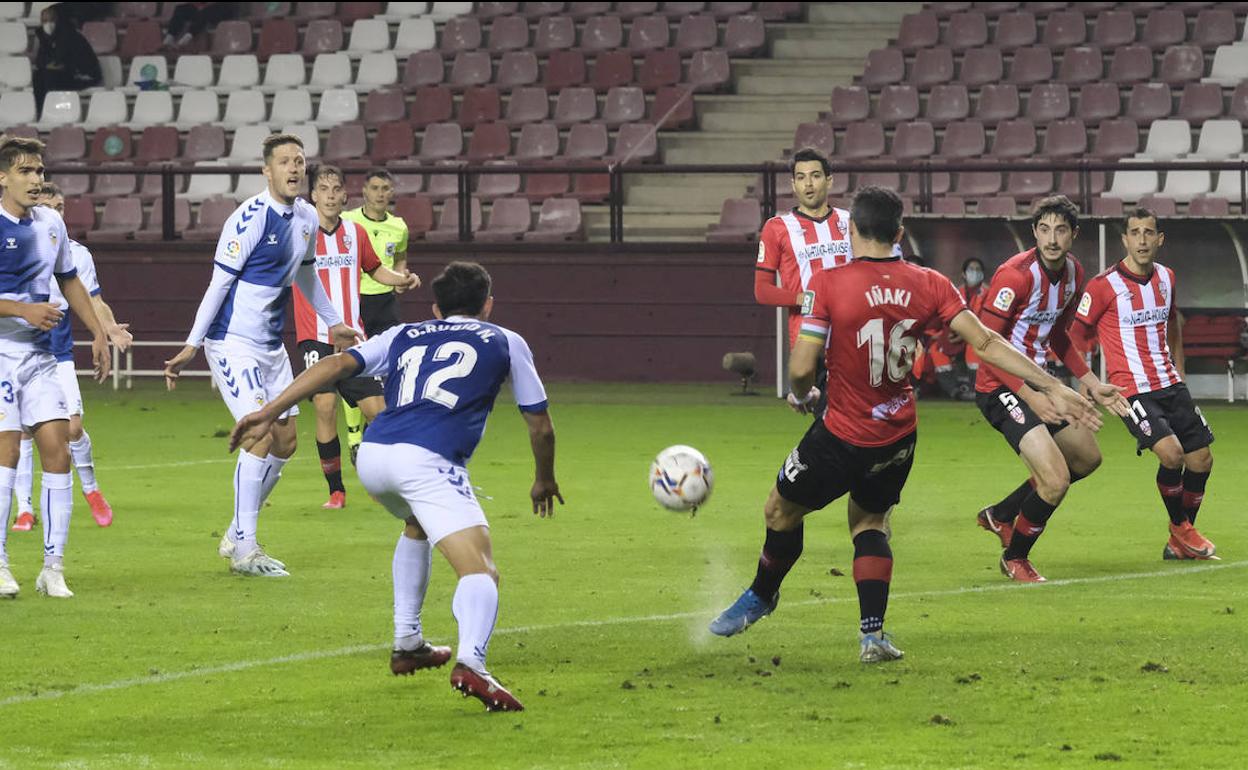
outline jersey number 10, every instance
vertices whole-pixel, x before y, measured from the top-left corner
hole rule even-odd
[[[433,351],[432,362],[453,362],[427,373],[420,397],[452,410],[457,404],[460,397],[441,386],[451,380],[464,378],[470,375],[478,359],[477,351],[468,343],[451,340],[440,345]],[[400,386],[396,407],[403,407],[416,400],[416,391],[421,372],[422,364],[429,346],[415,346],[402,353],[397,362],[400,373]]]
[[[903,319],[893,326],[886,340],[884,332],[884,319],[876,318],[866,322],[857,332],[857,347],[867,346],[869,352],[871,385],[876,388],[882,383],[886,362],[890,381],[897,383],[903,382],[913,367],[919,340],[906,334],[915,323],[915,319]]]

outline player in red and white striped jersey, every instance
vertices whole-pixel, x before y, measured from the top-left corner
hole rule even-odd
[[[1029,552],[1071,484],[1095,471],[1102,459],[1092,430],[1062,420],[1047,398],[1035,393],[1017,378],[983,364],[977,372],[976,400],[981,412],[1019,454],[1032,476],[998,504],[982,509],[976,517],[980,526],[998,536],[1005,548],[999,567],[1009,578],[1026,582],[1044,581],[1029,561]],[[997,332],[1038,365],[1043,366],[1051,349],[1099,402],[1121,416],[1130,409],[1117,387],[1099,382],[1069,338],[1066,331],[1083,278],[1082,267],[1068,251],[1078,233],[1078,209],[1063,195],[1040,200],[1032,215],[1036,246],[1009,259],[994,274],[979,315],[985,326]]]
[[[1088,349],[1098,337],[1112,383],[1122,388],[1132,408],[1124,423],[1137,440],[1139,453],[1151,448],[1160,461],[1156,481],[1170,520],[1170,538],[1162,554],[1165,559],[1214,559],[1215,547],[1193,527],[1213,463],[1209,446],[1215,438],[1183,381],[1181,360],[1177,366],[1171,350],[1181,352],[1181,321],[1175,303],[1175,272],[1154,260],[1164,240],[1154,213],[1140,207],[1127,214],[1123,239],[1126,255],[1118,264],[1090,281],[1079,304],[1071,330],[1076,345]]]
[[[397,273],[381,264],[362,226],[339,217],[346,200],[343,171],[333,166],[323,165],[314,170],[310,180],[311,198],[320,220],[315,251],[317,277],[346,324],[363,335],[359,288],[361,271],[383,284],[393,286],[400,292],[420,285],[419,279],[405,270]],[[345,489],[341,474],[341,452],[337,429],[335,388],[315,394],[313,401],[317,416],[316,438],[323,472],[329,486],[330,498],[322,507],[336,509],[345,507]],[[321,358],[335,353],[327,328],[296,286],[294,296],[297,343],[306,368],[312,368]],[[353,407],[358,405],[369,422],[384,408],[383,387],[376,378],[353,378],[337,383],[336,391]]]

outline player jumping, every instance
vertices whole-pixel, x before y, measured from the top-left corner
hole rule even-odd
[[[899,498],[915,456],[917,416],[909,376],[917,345],[915,335],[930,325],[947,324],[976,350],[981,359],[1025,380],[1070,418],[1098,428],[1101,421],[1094,407],[981,324],[948,279],[932,270],[909,264],[892,255],[903,234],[901,200],[892,190],[867,186],[853,200],[850,230],[856,260],[845,267],[816,274],[811,283],[810,312],[803,318],[799,340],[791,356],[790,375],[798,411],[805,411],[818,397],[814,382],[817,360],[824,358],[836,407],[825,409],[784,463],[764,507],[766,535],[753,584],[709,626],[712,632],[725,637],[739,633],[776,609],[781,582],[803,552],[803,517],[849,493],[848,522],[854,549],[853,569],[860,605],[860,661],[870,663],[896,659],[904,655],[883,631],[893,561],[889,541],[889,517]]]
[[[397,326],[343,353],[320,360],[260,410],[240,419],[230,435],[230,449],[262,440],[285,409],[336,382],[356,376],[386,376],[385,409],[367,429],[358,459],[358,473],[367,491],[406,526],[397,543],[393,560],[395,641],[390,670],[397,675],[446,664],[451,648],[431,646],[422,636],[421,613],[431,569],[431,544],[440,550],[460,578],[451,604],[459,629],[457,662],[450,676],[452,687],[481,700],[489,710],[519,711],[524,707],[487,671],[485,657],[498,612],[498,580],[487,523],[465,466],[480,440],[502,382],[510,378],[515,399],[528,425],[537,476],[530,493],[533,513],[543,517],[554,514],[554,499],[563,502],[554,473],[555,438],[544,389],[525,339],[510,330],[487,322],[493,306],[488,273],[476,263],[452,262],[432,283],[435,320]]]

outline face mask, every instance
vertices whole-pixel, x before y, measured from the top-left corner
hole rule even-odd
[[[984,278],[983,271],[977,268],[969,268],[964,273],[966,282],[968,285],[975,286],[981,284]]]
[[[46,34],[50,36],[54,34],[56,27],[55,23],[49,22],[41,25],[43,30]]]

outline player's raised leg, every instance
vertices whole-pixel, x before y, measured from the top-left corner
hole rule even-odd
[[[44,541],[44,564],[36,582],[36,590],[40,593],[55,598],[69,598],[74,595],[65,584],[63,563],[72,512],[72,479],[68,446],[68,420],[54,419],[35,425],[33,434],[40,456],[42,468],[40,506],[43,517]]]
[[[33,474],[34,452],[33,438],[22,432],[20,444],[20,452],[16,469],[15,484],[13,488],[13,494],[16,500],[18,509],[18,515],[13,525],[13,531],[30,531],[37,522],[34,514],[33,493]]]

